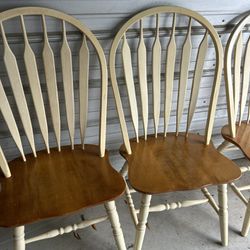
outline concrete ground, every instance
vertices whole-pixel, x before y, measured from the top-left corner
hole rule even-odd
[[[220,244],[220,237],[218,217],[209,204],[165,212],[155,213],[150,214],[149,219],[149,224],[150,230],[147,229],[144,242],[143,249],[148,250],[167,250],[224,249],[237,250],[250,249],[250,235],[245,238],[241,237],[239,233],[241,229],[245,208],[242,203],[229,188],[229,246],[223,248]],[[100,223],[96,227],[97,231],[89,228],[78,231],[81,238],[80,240],[76,239],[72,233],[67,234],[48,240],[42,241],[28,245],[26,249],[39,250],[81,250],[79,249],[107,250],[116,249],[113,238],[110,226],[108,221]],[[35,223],[26,227],[26,237],[30,237],[46,231],[52,229],[69,224],[80,222],[80,214]],[[117,202],[117,207],[126,242],[127,248],[132,249],[134,240],[135,230],[129,215],[128,209],[122,196]],[[168,200],[168,202],[203,197],[200,191],[193,191],[191,192],[183,192],[153,197],[152,203],[155,204]],[[12,249],[12,230],[0,228],[0,250]],[[86,218],[92,218],[105,213],[104,208],[100,205],[99,207],[85,210],[81,213]],[[249,184],[250,173],[243,176],[239,182],[242,184]],[[140,194],[134,194],[137,206],[140,199]],[[239,160],[236,162],[240,165],[246,164],[246,160]],[[209,190],[216,195],[216,188],[212,186]],[[250,192],[246,190],[246,196],[250,198]]]

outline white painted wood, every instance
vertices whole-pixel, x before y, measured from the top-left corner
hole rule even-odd
[[[0,101],[1,99],[0,105],[0,109],[4,119],[16,144],[22,156],[24,161],[26,161],[20,136],[15,119],[14,118],[12,111],[10,106],[5,92],[2,83],[0,79]]]
[[[122,55],[124,71],[125,78],[128,94],[130,106],[132,120],[135,132],[135,135],[137,139],[137,141],[139,141],[138,134],[138,111],[136,97],[134,82],[133,73],[131,56],[131,52],[126,38],[126,34],[124,34],[122,49]]]
[[[200,200],[189,200],[174,202],[170,203],[160,204],[152,206],[149,207],[149,212],[159,212],[167,210],[174,210],[180,208],[184,208],[189,207],[206,203],[210,200],[206,199],[202,199]],[[141,210],[136,210],[137,213],[141,212],[139,211]]]
[[[123,138],[125,147],[128,154],[130,154],[132,153],[130,144],[129,139],[125,118],[123,109],[121,99],[117,82],[116,78],[115,65],[115,57],[110,57],[110,65],[112,65],[112,68],[110,74],[112,74],[112,81],[111,81],[116,104],[118,114],[121,128]],[[117,48],[115,48],[114,51],[115,54]]]
[[[142,248],[144,238],[146,229],[147,220],[149,212],[149,208],[152,195],[142,194],[142,196],[140,210],[138,217],[138,223],[136,227],[136,235],[134,245],[134,249],[139,250],[143,249]]]
[[[235,27],[230,36],[226,45],[225,52],[224,63],[225,79],[225,83],[227,99],[228,121],[229,121],[231,136],[234,137],[236,136],[236,120],[237,114],[235,111],[235,106],[236,104],[234,98],[234,91],[232,75],[232,58],[233,52],[235,45],[238,41],[239,35],[244,27],[249,21],[249,17],[245,16]],[[244,85],[246,85],[246,75],[244,76],[246,73],[244,70],[244,65],[243,67],[243,82],[241,88],[241,90],[245,89]],[[244,95],[241,95],[241,101],[240,106],[241,106],[242,103],[243,105],[242,98],[245,99]],[[240,108],[240,112],[241,113],[243,107],[240,107]],[[240,114],[239,115],[239,121],[241,118],[241,114]],[[249,41],[248,44],[249,46]]]
[[[46,22],[45,15],[42,15],[43,28],[44,36],[44,45],[42,54],[43,58],[43,62],[45,74],[47,90],[49,99],[50,110],[52,119],[52,122],[55,134],[58,149],[60,152],[61,146],[61,129],[60,110],[59,105],[58,92],[56,74],[55,62],[54,58],[54,54],[52,50],[48,39]]]
[[[107,108],[108,88],[108,77],[107,66],[105,56],[101,46],[100,45],[97,39],[96,41],[95,39],[96,44],[95,47],[98,54],[99,59],[101,67],[101,77],[102,75],[101,84],[101,108],[99,112],[100,112],[99,133],[100,156],[100,157],[104,157],[105,155],[106,141],[106,132],[107,120],[106,122],[107,116]],[[91,32],[91,41],[93,44],[93,37],[96,39],[95,37]]]
[[[131,194],[131,193],[135,193],[136,191],[132,189],[130,189],[127,183],[126,178],[128,170],[128,164],[129,163],[125,162],[121,170],[120,169],[120,173],[123,177],[126,185],[125,192],[126,201],[129,208],[129,210],[130,214],[135,226],[137,225],[138,221],[138,220],[135,207],[134,204]]]
[[[125,243],[123,234],[119,220],[118,214],[116,210],[115,201],[105,202],[105,206],[109,219],[113,230],[113,234],[116,242],[117,248],[120,250],[125,250],[127,249]]]
[[[0,167],[5,177],[7,178],[11,177],[11,173],[9,168],[8,163],[2,150],[2,148],[0,145]]]
[[[166,136],[170,117],[172,104],[173,89],[174,77],[175,66],[176,56],[176,52],[175,31],[176,19],[176,15],[174,12],[173,16],[172,31],[170,39],[168,44],[167,51],[166,65],[165,76],[166,81],[165,84],[165,100],[164,127],[164,136]]]
[[[24,226],[21,226],[14,228],[14,250],[25,250],[25,237]]]
[[[250,63],[250,37],[246,46],[246,50],[244,59],[243,64],[243,74],[242,91],[240,103],[240,111],[239,124],[241,124],[241,120],[242,122],[244,112],[247,99],[249,86]]]
[[[227,194],[227,184],[221,184],[223,185],[218,185],[218,193],[219,211],[220,228],[221,236],[221,241],[223,246],[227,246],[228,244],[228,213]]]
[[[66,113],[69,132],[71,143],[72,149],[74,148],[75,126],[75,117],[74,96],[73,78],[72,65],[72,57],[70,48],[67,40],[66,29],[66,25],[64,20],[63,22],[63,41],[61,49],[61,57],[62,71],[63,79],[64,93],[66,109]]]
[[[134,189],[132,188],[131,188],[129,190],[131,194],[134,193],[138,192]]]
[[[130,214],[135,226],[138,224],[138,220],[135,207],[134,204],[131,194],[130,190],[126,182],[126,186],[125,193],[126,199],[129,209]]]
[[[82,229],[90,226],[104,221],[108,219],[108,216],[103,216],[98,218],[90,220],[85,220],[77,224],[69,225],[65,227],[62,227],[58,229],[51,230],[47,232],[37,236],[31,238],[26,240],[25,243],[27,244],[38,241],[46,239],[54,238],[54,237],[72,232],[74,232],[80,229]]]
[[[126,186],[125,193],[126,199],[129,209],[130,214],[135,226],[138,224],[138,220],[135,207],[134,204],[131,194],[131,192],[129,188],[127,183],[126,182]]]
[[[237,120],[237,116],[239,104],[240,97],[241,75],[241,71],[242,53],[243,45],[242,36],[242,32],[240,32],[236,43],[234,57],[234,99],[235,117],[235,121]]]
[[[157,137],[159,122],[160,115],[161,91],[161,45],[159,35],[159,22],[160,22],[159,18],[159,14],[156,14],[156,29],[155,40],[153,46],[153,57],[152,62],[153,68],[152,68],[153,88],[153,109],[154,119],[155,137]]]
[[[17,106],[22,122],[26,135],[31,147],[34,156],[36,156],[36,152],[33,133],[33,129],[32,126],[29,112],[22,84],[18,67],[17,62],[15,56],[11,50],[10,48],[7,40],[2,22],[0,22],[0,25],[3,42],[4,52],[3,58],[11,85],[12,90],[14,95]]]
[[[147,139],[148,123],[148,85],[147,78],[147,53],[143,35],[143,19],[141,19],[140,22],[140,39],[138,49],[138,71],[140,90],[141,97],[142,115],[143,119],[144,135],[145,140]]]
[[[22,29],[23,30],[24,42],[24,61],[28,79],[31,91],[36,112],[41,131],[44,141],[48,152],[49,154],[49,146],[48,129],[46,116],[45,112],[43,99],[41,89],[36,60],[34,53],[31,48],[28,39],[24,21],[24,17],[21,15],[20,17]]]
[[[87,125],[88,111],[88,95],[89,87],[88,89],[89,73],[89,50],[88,48],[86,36],[84,36],[83,39],[79,54],[79,92],[80,116],[80,125],[81,139],[83,149],[84,147],[84,143]]]
[[[250,203],[248,200],[247,208],[246,210],[244,219],[242,228],[241,233],[242,236],[246,237],[248,234],[250,226]]]
[[[247,199],[245,197],[235,184],[235,182],[234,184],[233,182],[229,184],[231,188],[234,192],[242,201],[246,206],[248,203]]]
[[[250,185],[248,185],[239,187],[237,188],[241,191],[249,190],[250,189]]]
[[[208,190],[207,188],[202,188],[201,190],[204,195],[208,200],[209,203],[218,215],[219,212],[219,208],[217,204],[211,194]]]
[[[188,133],[191,123],[193,117],[197,102],[200,86],[203,70],[205,59],[206,54],[208,46],[208,32],[206,31],[203,39],[199,47],[199,48],[196,60],[194,77],[193,79],[191,95],[189,103],[188,117],[187,120],[186,134]]]
[[[191,35],[192,19],[190,16],[189,21],[188,29],[185,41],[183,45],[182,52],[181,61],[180,72],[180,76],[178,94],[177,114],[176,119],[176,135],[178,135],[179,131],[179,127],[180,125],[183,112],[185,99],[187,86],[187,82],[189,70],[189,66],[191,54],[192,45],[191,40]]]
[[[243,166],[241,167],[240,168],[241,172],[244,173],[248,171],[250,171],[250,166]]]

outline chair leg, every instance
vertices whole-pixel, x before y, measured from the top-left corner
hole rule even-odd
[[[113,234],[116,242],[117,248],[120,250],[126,250],[126,247],[123,234],[119,220],[119,217],[117,212],[115,202],[113,201],[109,201],[111,202],[106,202],[105,205],[104,204],[108,216],[113,230]]]
[[[138,224],[138,219],[136,211],[134,205],[132,197],[128,186],[126,182],[125,196],[126,194],[126,200],[128,204],[130,213],[131,216],[135,226]]]
[[[146,225],[149,212],[149,208],[152,195],[143,194],[142,197],[140,210],[138,218],[138,223],[136,227],[136,234],[134,248],[136,250],[141,250],[143,242],[146,229]]]
[[[25,250],[25,239],[24,226],[21,226],[14,228],[14,250]]]
[[[250,226],[250,201],[249,199],[248,203],[244,219],[243,226],[242,228],[241,235],[245,237],[248,234]]]
[[[123,177],[126,184],[125,193],[126,199],[129,209],[129,211],[135,226],[137,225],[138,221],[137,215],[134,204],[130,191],[130,190],[127,184],[126,178],[128,170],[128,164],[129,163],[125,162],[120,172],[120,173]]]
[[[228,214],[227,195],[227,184],[221,184],[223,185],[218,185],[218,192],[219,210],[220,229],[221,235],[221,241],[223,246],[227,246],[228,244]]]

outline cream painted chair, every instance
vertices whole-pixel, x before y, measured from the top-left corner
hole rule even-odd
[[[3,172],[0,176],[1,189],[0,194],[0,227],[14,227],[14,250],[24,250],[27,244],[78,230],[106,220],[110,220],[118,250],[126,248],[114,200],[125,192],[125,184],[122,176],[113,169],[109,162],[108,154],[105,150],[107,93],[107,71],[104,53],[98,41],[91,31],[79,21],[72,17],[56,10],[36,7],[26,7],[13,9],[0,13],[0,26],[3,45],[3,59],[9,80],[0,82],[0,110],[12,137],[16,144],[21,156],[8,162],[4,154],[5,149],[0,149],[0,166]],[[100,63],[96,64],[100,71],[101,79],[100,96],[101,104],[99,128],[99,145],[84,144],[88,110],[89,61],[95,51]],[[99,218],[83,221],[77,224],[71,225],[53,230],[29,239],[25,239],[25,225],[36,221],[64,215],[74,213],[84,208],[96,206],[104,203],[107,214]],[[11,28],[21,27],[24,47],[24,55],[15,56],[10,44],[7,29],[12,21]],[[46,150],[36,150],[35,132],[42,136]],[[42,43],[41,54],[37,48],[35,52],[32,47],[31,38]],[[68,138],[63,140],[70,141],[68,146],[61,146],[63,128],[68,132]],[[23,145],[23,140],[26,137],[32,153],[26,155]],[[81,144],[75,146],[76,128],[80,128]],[[51,136],[54,132],[57,148],[50,146],[49,127]],[[73,41],[79,44],[74,51],[78,48],[77,54],[72,54],[70,45]],[[73,76],[73,70],[78,64],[79,76]],[[58,33],[47,31],[51,26],[62,32]],[[44,99],[48,100],[51,115],[49,116]],[[38,64],[43,65],[42,76],[38,72]],[[57,54],[53,53],[58,41],[60,45]],[[27,26],[28,20],[32,20],[32,25]],[[22,139],[18,131],[22,130]],[[40,130],[38,131],[34,129],[36,125]],[[65,102],[65,108],[60,104]],[[30,113],[33,109],[36,115]],[[63,126],[63,119],[67,122]],[[44,85],[40,84],[43,78]],[[90,55],[89,45],[92,49]],[[58,87],[61,82],[63,87]]]
[[[228,40],[225,52],[224,66],[225,70],[225,76],[227,96],[229,120],[229,124],[225,125],[222,129],[222,135],[224,139],[223,143],[217,148],[221,152],[230,149],[233,145],[240,149],[249,161],[250,159],[250,109],[249,100],[247,101],[249,94],[249,84],[250,62],[250,44],[249,33],[244,33],[244,30],[250,22],[250,15],[246,15],[235,27]],[[237,187],[233,181],[230,185],[233,191],[234,191],[247,207],[242,229],[241,233],[243,236],[247,236],[250,225],[250,205],[249,200],[244,196],[242,192],[250,189],[250,185]],[[250,171],[250,166],[240,167],[241,172],[245,173]]]
[[[215,149],[211,140],[217,101],[219,93],[223,63],[223,49],[218,35],[215,29],[204,17],[193,11],[179,7],[161,6],[142,11],[131,18],[120,28],[113,41],[110,53],[109,63],[111,80],[120,122],[124,142],[119,151],[126,161],[122,170],[124,176],[128,175],[128,180],[133,189],[126,188],[126,195],[131,215],[136,226],[136,233],[134,247],[137,250],[142,248],[149,213],[191,206],[209,202],[219,216],[222,245],[227,246],[228,239],[227,183],[240,177],[241,173],[236,165],[222,155]],[[178,191],[201,189],[206,199],[181,201],[150,206],[152,195]],[[211,91],[211,97],[207,104],[200,104],[198,97],[205,59],[207,51],[214,61],[211,85],[206,84],[207,92]],[[202,125],[196,126],[204,135],[189,132],[197,103],[201,106],[207,106],[207,121]],[[131,193],[136,191],[142,194],[140,209],[135,209]],[[206,187],[212,185],[218,185],[218,206]],[[176,123],[172,118],[173,113],[176,118]],[[184,31],[185,39],[181,40]],[[150,129],[150,124],[155,130]],[[206,117],[201,113],[202,118]],[[135,138],[130,139],[130,135]],[[195,32],[195,36],[191,34]],[[180,70],[180,74],[176,73]]]

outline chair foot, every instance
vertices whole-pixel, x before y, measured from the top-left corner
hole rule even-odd
[[[241,235],[245,237],[248,234],[250,226],[250,201],[249,199],[245,215],[243,224],[242,228]]]
[[[14,250],[25,250],[25,239],[24,226],[21,226],[14,228]]]
[[[126,247],[123,234],[119,220],[119,217],[116,208],[115,202],[113,201],[109,202],[106,202],[105,205],[104,204],[108,216],[113,230],[113,234],[116,242],[117,248],[120,250],[126,250]]]
[[[134,247],[135,250],[141,250],[143,242],[146,229],[147,220],[149,212],[149,209],[151,198],[153,196],[144,194],[142,196],[141,205],[138,218],[138,223],[136,227],[136,235]]]
[[[219,210],[220,229],[221,235],[221,241],[223,246],[227,246],[228,244],[228,214],[227,195],[227,184],[221,184],[223,185],[218,185],[218,192]]]

